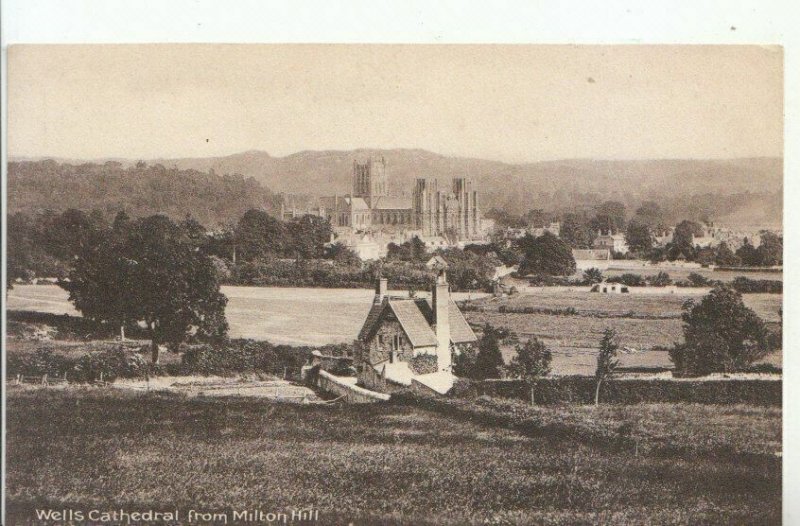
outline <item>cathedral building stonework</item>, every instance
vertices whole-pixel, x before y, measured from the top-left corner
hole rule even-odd
[[[317,206],[303,209],[282,205],[281,219],[286,219],[306,214],[319,215],[328,219],[336,232],[414,231],[425,237],[442,237],[452,242],[480,239],[481,233],[481,217],[477,191],[473,190],[471,180],[459,177],[453,178],[451,191],[440,190],[436,178],[417,178],[411,199],[390,196],[385,158],[376,159],[370,158],[363,162],[353,161],[352,193],[348,195],[320,197],[317,201]]]

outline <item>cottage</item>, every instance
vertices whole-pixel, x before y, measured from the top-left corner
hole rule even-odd
[[[384,277],[378,280],[372,307],[354,345],[354,364],[358,373],[359,383],[367,388],[382,391],[390,390],[391,384],[409,386],[414,380],[437,390],[435,386],[452,385],[452,355],[460,345],[476,342],[477,338],[456,305],[451,299],[446,274],[447,264],[439,255],[428,261],[428,266],[438,272],[431,291],[431,301],[419,298],[389,296],[387,290],[387,281]]]

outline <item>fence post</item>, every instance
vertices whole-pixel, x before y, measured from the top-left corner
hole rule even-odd
[[[16,377],[16,383],[19,385],[21,382],[21,376],[19,373]]]
[[[47,374],[44,374],[42,378],[42,385],[47,385]]]

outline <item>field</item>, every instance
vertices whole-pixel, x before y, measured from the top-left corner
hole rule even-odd
[[[222,291],[229,299],[226,311],[231,337],[264,340],[277,344],[302,345],[322,345],[332,343],[351,343],[358,333],[370,308],[374,292],[366,289],[333,289],[223,286]],[[16,285],[8,294],[7,310],[28,310],[58,314],[79,315],[68,300],[68,293],[55,285]],[[453,293],[456,300],[485,296],[485,294]],[[419,292],[418,297],[424,297],[427,293]],[[398,290],[396,294],[407,294]]]
[[[652,295],[607,295],[544,289],[544,291],[498,300],[482,294],[453,294],[456,300],[473,299],[476,305],[485,307],[488,312],[466,312],[466,317],[474,326],[489,323],[511,329],[523,339],[535,335],[545,340],[554,352],[553,369],[556,374],[592,374],[595,366],[596,347],[606,327],[615,328],[623,345],[634,351],[621,354],[622,366],[666,367],[671,365],[666,352],[651,351],[655,346],[667,346],[682,339],[680,312],[685,299],[700,297],[676,294]],[[320,345],[328,343],[351,342],[357,334],[370,307],[372,291],[356,289],[265,288],[260,287],[222,287],[229,300],[226,312],[232,337],[244,337],[294,345]],[[68,301],[66,291],[52,285],[18,285],[8,293],[8,309],[77,314]],[[746,294],[744,301],[768,322],[778,322],[782,294]],[[537,313],[531,314],[499,314],[496,309],[501,305],[516,308],[551,309],[575,308],[578,314],[570,316]],[[777,366],[781,363],[781,353],[775,353],[767,360]],[[503,349],[507,359],[513,354],[513,347]]]
[[[500,299],[485,298],[470,303],[486,312],[469,311],[465,313],[469,322],[476,325],[490,324],[511,329],[523,339],[536,336],[546,342],[553,352],[553,370],[558,374],[593,374],[597,345],[605,328],[611,328],[616,331],[622,345],[630,349],[620,355],[621,365],[628,367],[666,367],[671,365],[667,353],[651,350],[657,346],[669,346],[682,339],[681,306],[688,298],[698,301],[701,297],[668,294],[660,295],[612,295],[582,292],[545,291]],[[782,294],[748,294],[743,296],[745,303],[768,322],[778,323]],[[501,313],[497,311],[503,305],[509,310],[524,309],[562,309],[575,308],[577,315],[559,315],[540,313]],[[777,366],[781,363],[780,353],[775,353],[767,360]],[[514,354],[512,346],[506,346],[503,350],[507,359]]]
[[[655,405],[538,408],[512,402],[475,401],[454,406],[453,411],[419,406],[409,401],[361,406],[300,406],[242,399],[189,399],[167,394],[135,394],[104,390],[12,390],[8,393],[7,506],[10,522],[23,523],[34,506],[139,510],[154,509],[258,509],[280,511],[310,507],[320,509],[319,524],[600,524],[779,524],[781,500],[780,409],[741,406]],[[495,414],[524,419],[525,426],[508,425],[490,417]]]

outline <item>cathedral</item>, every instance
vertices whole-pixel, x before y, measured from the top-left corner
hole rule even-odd
[[[327,218],[336,232],[413,232],[426,237],[440,236],[454,242],[481,238],[478,192],[472,189],[471,181],[464,178],[453,178],[451,192],[440,190],[435,179],[417,178],[411,199],[389,196],[385,158],[376,159],[371,158],[362,163],[354,160],[352,175],[352,194],[341,196],[330,196],[318,198],[316,206],[303,209],[282,205],[281,215],[284,220],[304,214],[312,214]]]

